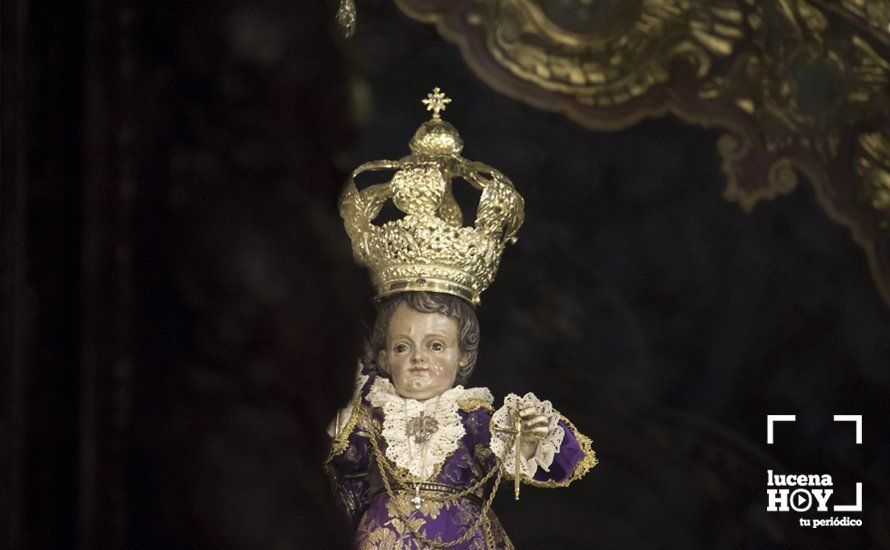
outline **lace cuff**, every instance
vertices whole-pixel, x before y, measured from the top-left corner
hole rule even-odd
[[[559,424],[560,415],[553,408],[549,400],[541,401],[532,393],[527,393],[523,398],[511,393],[506,396],[502,407],[495,411],[492,417],[491,426],[492,434],[490,446],[493,453],[506,465],[508,474],[512,475],[514,459],[513,435],[502,433],[502,430],[512,430],[511,413],[519,408],[534,406],[548,419],[548,434],[542,439],[538,441],[534,455],[527,460],[520,459],[521,474],[528,479],[532,479],[540,468],[548,472],[556,454],[560,452],[565,434],[564,430]]]

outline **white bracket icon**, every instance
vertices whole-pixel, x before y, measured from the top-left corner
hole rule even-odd
[[[861,445],[863,440],[863,418],[861,414],[859,415],[834,415],[834,422],[855,422],[855,428],[856,432],[855,441],[857,445]]]
[[[840,512],[862,512],[862,483],[857,481],[856,486],[856,504],[852,505],[834,505],[833,510]]]
[[[834,415],[834,422],[855,422],[855,443],[861,446],[863,439],[863,419],[862,415]],[[856,504],[852,505],[835,505],[833,510],[841,512],[862,512],[862,482],[856,482]]]
[[[796,415],[767,415],[767,444],[774,444],[774,422],[792,422],[796,421]]]

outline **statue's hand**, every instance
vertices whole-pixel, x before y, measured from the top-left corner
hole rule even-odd
[[[520,409],[522,439],[521,452],[524,458],[527,460],[534,456],[538,442],[549,434],[549,420],[536,406],[527,406]]]

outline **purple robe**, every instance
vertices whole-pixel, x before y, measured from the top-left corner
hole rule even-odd
[[[490,481],[473,495],[463,497],[452,503],[441,503],[427,497],[417,511],[410,500],[416,494],[411,487],[393,487],[394,496],[401,501],[394,504],[383,483],[370,439],[372,433],[376,433],[380,454],[391,468],[398,469],[385,455],[386,443],[380,435],[384,411],[373,407],[366,399],[367,391],[373,381],[373,374],[353,406],[361,407],[364,415],[355,413],[333,445],[326,467],[333,479],[337,504],[347,513],[355,527],[355,548],[423,548],[401,517],[405,518],[427,539],[446,543],[461,538],[480,516],[483,504],[492,489]],[[476,401],[461,405],[459,413],[466,433],[457,446],[447,457],[435,475],[427,481],[460,489],[467,489],[496,467],[497,461],[489,446],[491,439],[490,425],[492,412],[489,404]],[[549,468],[549,472],[539,467],[532,480],[521,480],[534,486],[552,487],[565,486],[584,475],[596,461],[587,438],[575,430],[571,423],[562,418],[558,421],[565,433],[560,449]],[[463,544],[452,547],[457,549],[496,548],[514,548],[493,511],[489,509],[486,517]],[[504,479],[512,479],[511,472],[504,471]],[[428,495],[427,491],[422,491],[421,496]]]

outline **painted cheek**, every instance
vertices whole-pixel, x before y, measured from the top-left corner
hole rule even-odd
[[[404,378],[407,374],[407,369],[403,361],[398,361],[391,365],[392,373],[394,377]]]
[[[455,374],[457,370],[457,366],[445,365],[440,364],[436,364],[431,366],[431,372],[433,376],[439,379],[451,379]]]

